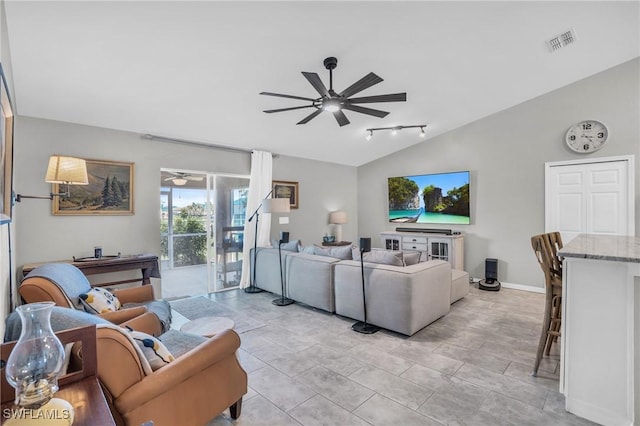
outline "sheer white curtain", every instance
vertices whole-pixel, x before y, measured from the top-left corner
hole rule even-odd
[[[253,150],[251,156],[251,171],[248,196],[247,199],[247,215],[244,227],[243,264],[240,287],[245,288],[249,286],[251,281],[250,272],[250,251],[254,246],[255,236],[256,218],[254,217],[252,222],[248,222],[248,220],[258,207],[262,201],[272,189],[272,153],[263,151],[259,151]],[[257,246],[265,246],[269,245],[271,218],[271,214],[262,214],[262,207],[259,216],[259,225],[257,239]]]

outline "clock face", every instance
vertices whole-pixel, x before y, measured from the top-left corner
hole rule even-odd
[[[594,152],[602,148],[608,138],[608,129],[603,123],[593,120],[585,120],[570,127],[567,132],[565,138],[567,146],[572,150],[579,153],[589,153]]]

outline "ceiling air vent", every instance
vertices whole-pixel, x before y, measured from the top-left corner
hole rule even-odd
[[[550,50],[552,52],[556,51],[563,47],[575,42],[576,40],[575,32],[571,29],[570,29],[546,41],[546,43]]]

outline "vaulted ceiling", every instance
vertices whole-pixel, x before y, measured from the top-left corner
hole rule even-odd
[[[358,166],[422,141],[417,131],[405,130],[394,136],[389,133],[376,133],[371,141],[365,141],[365,128],[427,124],[427,139],[546,93],[639,56],[639,2],[473,1],[469,2],[323,1],[270,2],[168,1],[48,1],[40,2],[5,0],[16,110],[21,115],[250,149],[263,149],[287,155]],[[346,111],[351,124],[339,128],[333,116],[326,111],[305,125],[295,125],[312,109],[266,114],[262,110],[304,105],[304,101],[263,96],[258,92],[267,91],[316,98],[318,94],[299,72],[317,72],[328,87],[329,83],[322,59],[332,55],[339,59],[333,78],[334,88],[339,92],[371,71],[385,80],[359,94],[363,96],[407,91],[407,102],[365,105],[391,112],[383,119]],[[571,29],[576,33],[576,42],[552,53],[544,41]]]

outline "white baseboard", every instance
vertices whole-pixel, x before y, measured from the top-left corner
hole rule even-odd
[[[511,283],[501,282],[502,287],[506,288],[519,290],[532,292],[536,293],[540,293],[544,294],[545,293],[545,289],[544,288],[525,285]]]

